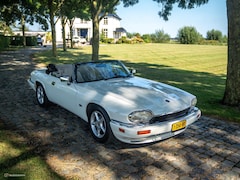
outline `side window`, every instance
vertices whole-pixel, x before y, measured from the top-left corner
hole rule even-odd
[[[104,25],[108,25],[108,17],[104,17]]]
[[[109,37],[108,36],[108,29],[103,29],[103,33],[105,38]]]
[[[80,83],[83,82],[84,82],[84,80],[82,76],[82,73],[84,73],[84,69],[80,66],[77,66],[76,77],[76,81]]]

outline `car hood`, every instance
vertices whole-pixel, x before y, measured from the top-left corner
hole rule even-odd
[[[160,115],[172,113],[180,111],[187,108],[191,106],[191,101],[195,96],[191,95],[191,94],[177,88],[161,83],[138,77],[132,77],[130,78],[122,78],[106,80],[95,82],[88,83],[88,87],[89,86],[100,94],[104,97],[110,97],[114,99],[114,103],[116,104],[124,102],[125,106],[129,111],[136,110],[150,110],[156,115]],[[112,99],[106,98],[100,98],[109,101]],[[105,104],[110,102],[104,102]]]

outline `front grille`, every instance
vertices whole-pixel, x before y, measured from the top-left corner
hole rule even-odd
[[[179,118],[185,116],[189,113],[190,108],[186,108],[188,109],[185,109],[181,111],[175,113],[163,115],[162,116],[158,116],[154,117],[150,120],[150,124],[157,123],[155,122],[160,122],[167,121]]]

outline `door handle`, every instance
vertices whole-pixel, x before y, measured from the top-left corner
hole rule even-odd
[[[54,86],[55,84],[54,80],[51,84]]]

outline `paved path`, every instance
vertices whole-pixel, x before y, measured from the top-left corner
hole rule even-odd
[[[87,125],[74,115],[58,106],[53,105],[47,109],[40,108],[35,101],[34,91],[29,88],[26,81],[31,71],[36,67],[31,58],[31,54],[42,49],[40,48],[6,52],[0,53],[0,119],[4,121],[7,125],[22,135],[28,138],[30,144],[38,146],[38,153],[44,157],[51,168],[55,170],[58,174],[67,178],[86,179],[161,179],[177,180],[200,179],[216,179],[223,180],[227,179],[235,180],[240,179],[240,124],[226,122],[203,117],[179,136],[160,142],[145,146],[136,147],[128,145],[120,144],[104,145],[96,143],[91,137]]]

